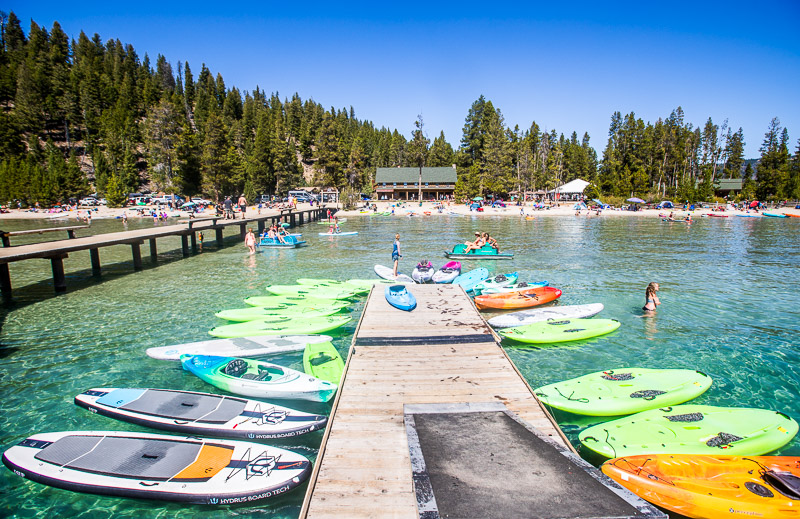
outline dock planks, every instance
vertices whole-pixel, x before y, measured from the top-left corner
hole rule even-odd
[[[410,285],[409,289],[417,299],[417,308],[410,313],[397,310],[386,302],[381,285],[373,289],[367,302],[350,351],[345,373],[300,514],[302,518],[418,517],[407,436],[403,418],[405,404],[500,402],[543,433],[566,447],[571,447],[498,343],[495,336],[461,287],[450,285]]]

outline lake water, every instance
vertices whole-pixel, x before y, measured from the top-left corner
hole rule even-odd
[[[241,307],[246,296],[265,294],[263,284],[292,283],[299,277],[336,278],[372,278],[375,263],[389,265],[395,231],[401,233],[401,271],[409,273],[418,260],[429,257],[437,266],[445,261],[443,251],[471,237],[474,230],[486,230],[499,239],[502,249],[516,252],[515,260],[481,263],[495,273],[520,271],[520,280],[547,280],[564,291],[559,304],[603,303],[606,309],[598,316],[620,320],[623,326],[610,336],[545,348],[506,347],[511,357],[533,388],[598,370],[631,366],[698,369],[712,376],[714,385],[694,402],[713,405],[762,407],[782,411],[800,420],[800,306],[797,302],[800,274],[800,219],[700,218],[691,225],[640,217],[542,217],[529,221],[511,217],[364,217],[351,217],[341,227],[359,232],[359,237],[318,237],[326,228],[312,223],[301,227],[310,246],[296,250],[268,250],[251,257],[230,230],[227,247],[217,251],[208,232],[204,252],[180,260],[180,238],[160,239],[158,264],[151,264],[146,244],[142,251],[144,271],[133,273],[129,246],[100,249],[103,281],[92,279],[88,252],[71,254],[65,262],[69,292],[54,298],[49,261],[36,259],[10,266],[16,304],[2,311],[0,342],[0,448],[5,449],[33,432],[68,430],[146,430],[92,414],[74,405],[72,397],[90,387],[159,387],[212,392],[216,389],[180,369],[179,364],[152,360],[144,354],[145,348],[208,339],[207,330],[221,323],[213,314],[220,309]],[[224,517],[255,514],[279,518],[297,517],[305,486],[279,499],[252,506],[208,508],[78,494],[32,483],[0,469],[0,515],[7,517]],[[645,287],[649,281],[660,282],[662,304],[655,317],[641,318]],[[273,444],[294,449],[314,460],[322,433]],[[578,431],[595,422],[555,413],[563,429],[576,446]],[[354,320],[335,337],[336,347],[345,355],[364,300],[354,305]],[[124,228],[118,219],[93,222],[92,233],[110,232]],[[285,354],[274,361],[302,370],[301,354]],[[43,227],[41,222],[3,221],[3,230]],[[800,455],[800,442],[796,438],[780,452],[786,455]],[[289,403],[302,410],[325,410],[325,406]],[[129,228],[153,226],[152,220],[130,221]],[[43,238],[36,236],[12,241],[15,245]],[[479,262],[465,262],[465,269],[479,266]]]

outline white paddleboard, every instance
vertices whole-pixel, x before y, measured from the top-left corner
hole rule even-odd
[[[331,341],[332,337],[325,335],[274,335],[272,336],[254,336],[235,338],[210,340],[169,346],[150,348],[146,350],[147,355],[153,358],[161,360],[180,360],[180,356],[184,354],[193,355],[204,355],[246,357],[257,356],[304,350],[307,344],[311,344]]]
[[[253,442],[162,435],[127,431],[72,431],[34,434],[4,452],[3,461],[16,475],[47,485],[73,491],[115,496],[212,505],[225,505],[250,502],[280,495],[301,484],[311,474],[311,463],[306,457],[291,451]]]
[[[582,318],[594,316],[604,309],[604,305],[600,303],[594,303],[592,304],[560,306],[537,309],[532,309],[509,313],[497,316],[488,320],[488,323],[495,328],[504,328],[520,326],[551,319],[556,320]]]
[[[345,236],[358,235],[358,232],[354,231],[350,231],[352,232],[326,233],[318,233],[319,236]]]
[[[238,439],[272,439],[293,437],[324,428],[327,421],[326,416],[307,413],[270,403],[214,394],[163,389],[127,388],[91,388],[74,397],[75,404],[97,414],[136,424],[175,432],[185,435],[211,436]]]
[[[403,274],[398,274],[396,277],[393,273],[393,269],[382,265],[375,265],[374,270],[377,275],[382,278],[400,283],[416,283],[412,278],[408,276]]]

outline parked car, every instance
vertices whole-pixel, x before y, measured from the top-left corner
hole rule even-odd
[[[183,198],[177,195],[168,195],[152,198],[151,201],[152,204],[161,205],[167,205],[170,201],[181,204],[185,201]]]
[[[94,206],[98,205],[98,201],[96,197],[92,196],[89,196],[85,197],[79,201],[79,205],[84,206]]]
[[[212,202],[209,200],[205,199],[201,197],[193,197],[192,199],[191,197],[191,202],[195,203],[195,204],[204,206],[206,205],[210,205]]]

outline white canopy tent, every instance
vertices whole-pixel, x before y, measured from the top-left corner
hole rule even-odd
[[[581,179],[576,179],[571,181],[548,192],[549,193],[558,193],[567,195],[576,194],[582,194],[584,190],[590,183]]]

